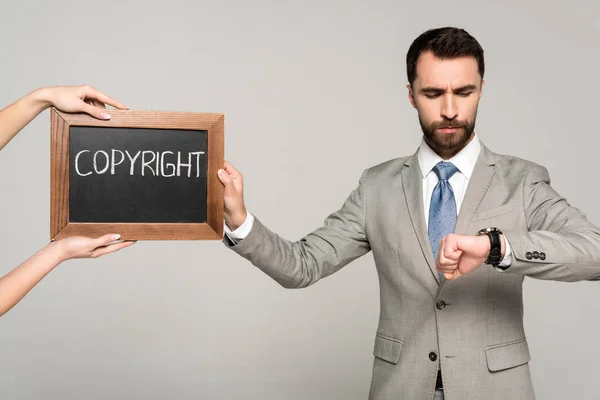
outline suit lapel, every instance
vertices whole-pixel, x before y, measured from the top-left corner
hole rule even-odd
[[[435,280],[440,284],[440,280],[436,266],[436,262],[433,258],[433,253],[426,227],[423,203],[423,193],[421,169],[418,160],[418,152],[405,161],[405,167],[402,172],[403,188],[412,225],[424,256]],[[465,234],[468,227],[490,185],[495,172],[494,166],[494,159],[492,154],[481,142],[481,150],[476,163],[461,206],[454,232],[458,234]]]
[[[402,179],[404,192],[411,221],[422,251],[424,256],[435,279],[439,283],[438,271],[435,268],[436,264],[433,258],[433,252],[430,243],[425,220],[423,204],[423,195],[422,176],[417,154],[406,160],[405,167],[402,172]]]
[[[467,187],[457,220],[454,232],[458,234],[465,234],[467,229],[483,198],[488,189],[493,177],[495,173],[493,155],[481,142],[481,150],[473,171],[473,173]]]

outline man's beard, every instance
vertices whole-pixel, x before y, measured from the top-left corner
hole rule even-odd
[[[435,151],[455,154],[464,148],[471,138],[474,131],[476,115],[474,118],[472,124],[467,121],[451,120],[446,119],[442,121],[435,122],[427,126],[425,125],[420,116],[419,115],[419,120],[424,136],[425,142]],[[454,133],[448,133],[436,132],[436,129],[440,129],[443,128],[460,128]]]

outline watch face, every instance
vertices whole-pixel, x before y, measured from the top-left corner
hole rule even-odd
[[[500,234],[502,233],[498,228],[494,227],[490,227],[488,228],[484,228],[479,231],[478,234],[479,235],[487,234],[492,232],[496,232]]]

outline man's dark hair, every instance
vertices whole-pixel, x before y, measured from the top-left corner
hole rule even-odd
[[[416,78],[417,62],[420,56],[423,52],[430,51],[437,57],[443,59],[451,59],[466,56],[471,56],[476,59],[478,66],[478,72],[483,80],[485,68],[483,49],[475,38],[463,29],[452,27],[443,27],[428,30],[423,33],[414,40],[407,53],[406,60],[407,72],[409,84],[413,84]]]

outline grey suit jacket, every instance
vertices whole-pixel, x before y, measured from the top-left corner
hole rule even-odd
[[[365,170],[356,189],[348,197],[341,208],[327,217],[323,226],[295,242],[280,237],[263,225],[256,216],[252,230],[244,240],[235,245],[225,238],[224,243],[286,288],[306,287],[332,274],[355,259],[372,251],[378,274],[381,294],[380,315],[373,353],[374,359],[369,399],[433,399],[437,369],[441,366],[446,400],[535,399],[529,368],[530,355],[523,325],[522,284],[525,276],[544,280],[573,281],[600,279],[600,229],[589,222],[583,213],[573,207],[550,186],[550,178],[545,168],[529,161],[494,153],[483,145],[459,214],[455,233],[475,234],[479,229],[494,226],[501,229],[512,246],[513,262],[508,271],[500,272],[485,264],[470,274],[453,281],[439,281],[426,229],[422,198],[422,181],[417,155],[391,160]]]

